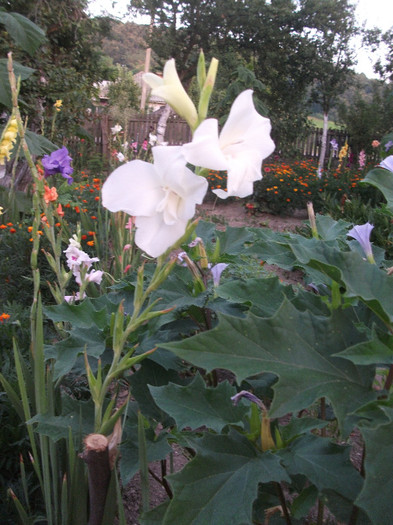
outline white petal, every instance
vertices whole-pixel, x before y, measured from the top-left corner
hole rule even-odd
[[[162,78],[155,74],[151,73],[145,73],[143,76],[143,81],[147,83],[152,89],[155,89],[163,85],[164,82]]]
[[[113,212],[120,211],[124,211],[133,216],[138,215],[150,216],[155,213],[156,205],[160,202],[164,195],[162,190],[160,177],[152,164],[138,160],[127,163],[119,167],[111,173],[105,182],[102,189],[102,198],[103,206]]]
[[[136,217],[136,229],[135,242],[140,248],[152,257],[157,257],[163,253],[179,239],[184,233],[187,225],[187,221],[178,221],[174,224],[168,225],[163,222],[161,214],[157,214],[152,217]]]
[[[157,170],[161,173],[165,172],[172,169],[174,164],[180,161],[185,166],[186,162],[182,152],[182,146],[166,146],[160,145],[152,148],[153,157],[155,166]]]
[[[192,141],[193,142],[183,145],[184,154],[187,161],[195,166],[197,166],[214,170],[228,170],[228,163],[220,148],[218,134],[218,121],[215,119],[205,119],[198,127],[194,133]]]

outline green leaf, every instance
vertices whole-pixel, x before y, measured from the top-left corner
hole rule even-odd
[[[178,371],[170,370],[166,370],[158,364],[149,359],[145,359],[136,373],[132,374],[128,379],[131,387],[132,393],[138,404],[142,413],[146,416],[161,422],[164,427],[173,425],[173,419],[166,414],[155,402],[152,396],[148,385],[157,386],[161,386],[166,385],[170,382],[183,384],[187,382],[180,377]]]
[[[7,59],[0,59],[0,104],[1,104],[11,109],[12,105],[12,99],[9,81],[7,65],[8,63]],[[15,74],[17,78],[19,77],[23,80],[27,79],[33,74],[35,70],[31,68],[22,65],[14,61],[13,65]]]
[[[256,315],[264,317],[270,317],[276,312],[281,305],[285,297],[294,298],[294,293],[291,288],[281,285],[277,277],[263,279],[249,279],[245,281],[238,280],[225,283],[219,286],[216,290],[217,295],[227,300],[227,301],[251,304],[251,311]]]
[[[351,224],[341,219],[339,221],[335,221],[330,215],[322,215],[316,214],[316,221],[318,233],[320,238],[326,241],[334,241],[340,238],[344,240],[346,239],[348,229]]]
[[[168,500],[146,513],[143,513],[139,519],[140,525],[161,525],[163,522],[164,516],[166,512],[169,505],[169,500]]]
[[[285,471],[281,466],[278,457],[268,452],[262,454],[243,436],[233,432],[229,435],[206,435],[198,446],[197,456],[189,463],[183,469],[180,473],[168,477],[174,492],[174,497],[170,503],[162,525],[190,525],[205,525],[211,522],[214,515],[214,525],[238,525],[252,522],[252,506],[257,494],[258,482],[284,481],[289,479]]]
[[[85,352],[90,356],[98,358],[102,355],[106,348],[106,339],[108,335],[110,318],[111,312],[117,311],[117,306],[109,301],[106,295],[96,300],[87,299],[78,305],[72,305],[65,303],[60,305],[47,307],[45,310],[46,315],[54,322],[68,322],[72,325],[69,331],[69,337],[53,345],[47,346],[45,354],[47,359],[52,358],[56,360],[54,371],[56,379],[64,375],[70,371],[74,365],[78,356]],[[103,330],[107,328],[107,333]]]
[[[297,418],[293,417],[288,424],[279,427],[281,436],[286,443],[298,437],[299,435],[307,433],[315,429],[319,429],[325,427],[328,423],[328,421],[313,418],[309,417]]]
[[[264,261],[269,264],[275,264],[284,269],[292,270],[296,263],[296,258],[292,252],[288,244],[290,238],[289,234],[280,233],[260,228],[257,232],[253,230],[256,235],[255,243],[243,250],[244,255],[252,255],[262,259]]]
[[[58,146],[54,144],[42,135],[39,135],[29,130],[25,130],[25,138],[31,154],[39,156],[44,156],[42,155],[49,154],[58,149]]]
[[[124,427],[124,434],[121,446],[120,469],[122,481],[124,485],[129,482],[132,477],[137,473],[140,467],[139,461],[138,432],[137,416],[135,412],[136,407],[130,405],[127,418]],[[164,459],[172,450],[167,440],[167,433],[161,432],[158,437],[152,428],[146,428],[146,451],[147,461],[151,462]]]
[[[361,432],[365,442],[366,451],[365,458],[365,469],[366,477],[363,489],[355,503],[359,507],[364,510],[371,520],[373,524],[384,525],[391,525],[392,521],[392,511],[391,506],[393,490],[393,449],[392,444],[393,426],[393,422],[373,429],[367,428],[361,428]]]
[[[393,364],[393,336],[386,336],[385,341],[383,341],[377,338],[370,341],[363,342],[348,348],[342,352],[335,355],[345,358],[357,365],[384,364]]]
[[[179,386],[172,383],[162,387],[150,387],[150,391],[157,405],[174,418],[179,429],[190,427],[193,429],[203,426],[205,426],[219,433],[226,425],[240,422],[248,411],[248,408],[241,406],[235,407],[231,401],[231,397],[236,393],[236,389],[227,382],[222,382],[215,388],[206,387],[205,383],[199,373],[190,384],[186,386]]]
[[[327,275],[335,281],[346,287],[346,297],[359,297],[367,304],[369,308],[385,322],[393,323],[393,304],[391,300],[393,293],[393,277],[388,275],[376,265],[368,263],[362,256],[355,252],[342,252],[327,243],[313,239],[305,239],[301,242],[292,243],[291,247],[298,260],[304,265],[308,265]]]
[[[236,255],[244,253],[244,244],[254,240],[254,235],[250,231],[245,228],[240,228],[228,227],[223,231],[216,230],[217,238],[220,244],[220,254]]]
[[[292,516],[296,519],[302,518],[306,516],[311,508],[314,506],[318,497],[318,491],[314,485],[310,485],[300,493],[300,494],[293,502],[291,506],[291,512]]]
[[[282,458],[282,462],[291,476],[295,476],[301,474],[305,475],[309,481],[321,491],[328,489],[334,490],[348,499],[354,501],[362,488],[363,480],[360,474],[350,462],[350,446],[340,446],[333,443],[328,439],[310,434],[305,434],[293,441],[289,447],[278,451],[278,455]]]
[[[46,37],[44,32],[41,28],[24,16],[15,12],[10,12],[0,11],[0,23],[4,24],[8,33],[18,46],[19,46],[31,56],[33,56],[38,47],[46,41]]]
[[[375,168],[368,172],[362,183],[367,183],[379,189],[383,194],[387,202],[387,207],[391,210],[393,210],[393,178],[392,174],[389,170],[381,168]]]
[[[264,372],[271,372],[278,376],[279,380],[274,387],[275,395],[270,412],[271,417],[280,417],[309,406],[319,397],[329,397],[342,429],[347,415],[375,397],[371,387],[374,375],[374,367],[356,367],[351,363],[332,354],[365,339],[354,327],[355,318],[351,309],[334,313],[330,318],[315,317],[310,311],[298,312],[286,299],[282,306],[272,318],[265,319],[256,317],[251,313],[244,319],[221,315],[218,326],[212,330],[181,341],[163,345],[180,357],[207,370],[222,368],[230,370],[237,376],[238,382],[248,377]],[[350,423],[346,422],[345,431],[351,431]]]

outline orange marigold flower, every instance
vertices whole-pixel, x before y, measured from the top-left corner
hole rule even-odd
[[[92,221],[93,220],[97,220],[97,217],[95,216],[91,216]]]
[[[11,227],[9,226],[13,226],[13,223],[12,222],[8,222],[7,225],[7,226]]]
[[[100,179],[98,178],[94,178],[93,181],[95,183],[99,183],[100,181]]]
[[[60,227],[61,225],[60,221],[59,223],[58,221],[55,225],[56,227]]]
[[[10,228],[9,232],[10,230],[10,233],[16,233],[16,229],[14,228]]]
[[[1,224],[0,227],[0,229],[5,229],[8,227],[4,224]]]
[[[74,206],[76,207],[74,208],[76,213],[80,213],[80,210],[78,206]]]
[[[32,228],[34,227],[30,226],[27,228],[28,232],[30,232],[34,229]]]
[[[0,321],[2,322],[9,319],[10,318],[10,314],[4,313],[3,312],[0,316]]]
[[[94,241],[92,240],[90,241],[89,242],[88,240],[87,245],[92,246],[94,246]]]
[[[95,234],[95,232],[93,231],[89,231],[88,234],[90,236],[94,236]]]
[[[95,201],[99,201],[100,199],[100,197],[96,196],[95,199]]]

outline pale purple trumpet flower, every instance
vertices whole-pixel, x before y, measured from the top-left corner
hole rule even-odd
[[[347,235],[353,238],[358,241],[362,248],[365,254],[367,259],[370,263],[375,264],[375,260],[373,255],[372,246],[370,240],[371,231],[373,230],[374,226],[368,222],[362,225],[356,225],[349,231]]]
[[[393,155],[391,155],[387,157],[382,161],[380,162],[379,166],[390,171],[391,172],[393,172]]]

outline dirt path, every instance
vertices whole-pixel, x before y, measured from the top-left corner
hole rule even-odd
[[[297,227],[302,225],[303,221],[307,219],[307,212],[298,212],[291,216],[281,216],[264,213],[253,213],[247,210],[244,205],[244,200],[225,201],[220,200],[204,203],[197,207],[197,215],[204,219],[211,220],[217,224],[217,227],[228,225],[234,227],[250,226],[255,227],[263,227],[278,231],[294,231]]]

